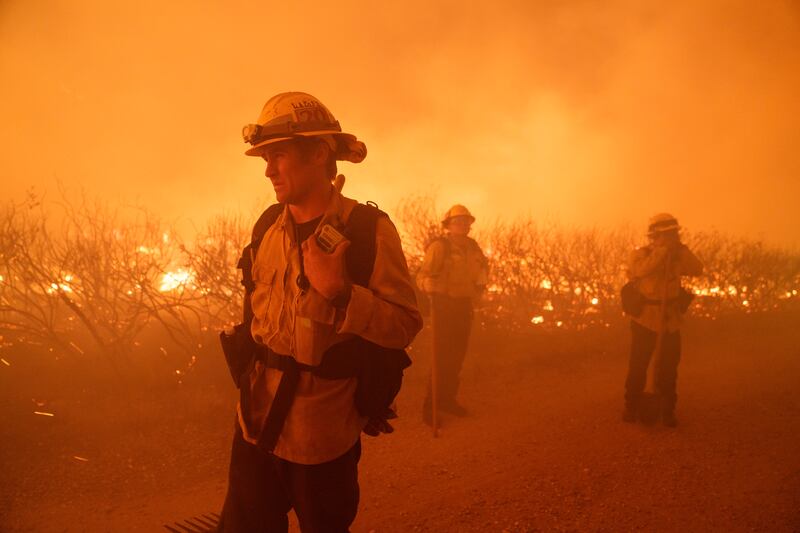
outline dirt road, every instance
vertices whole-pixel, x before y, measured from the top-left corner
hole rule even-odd
[[[593,531],[800,531],[800,316],[771,317],[762,315],[711,322],[690,321],[684,332],[684,354],[679,371],[679,426],[675,429],[624,424],[620,419],[628,333],[624,326],[571,334],[533,333],[509,346],[499,346],[496,339],[477,335],[463,375],[462,399],[473,415],[464,419],[447,418],[440,438],[434,439],[419,417],[427,364],[425,337],[411,353],[416,360],[399,401],[401,416],[393,436],[365,439],[361,470],[362,501],[353,532],[451,531],[456,532]],[[112,422],[74,414],[71,424],[56,430],[19,421],[14,431],[3,430],[7,447],[2,456],[11,480],[1,490],[2,531],[156,531],[167,521],[219,509],[224,492],[233,396],[223,382],[173,399],[169,409],[158,409],[158,400],[133,408],[133,421]],[[79,451],[91,460],[84,462],[69,459]]]

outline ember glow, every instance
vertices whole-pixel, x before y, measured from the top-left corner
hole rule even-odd
[[[159,287],[159,291],[164,292],[168,292],[178,290],[183,290],[192,283],[195,277],[193,273],[186,269],[180,268],[174,271],[165,273],[162,277]]]
[[[73,288],[71,285],[74,279],[74,276],[70,274],[65,274],[60,281],[51,283],[49,287],[45,290],[49,294],[54,294],[59,292],[69,293],[73,293]]]

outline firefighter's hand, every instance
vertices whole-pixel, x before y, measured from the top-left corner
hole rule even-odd
[[[393,432],[394,430],[393,426],[384,418],[380,417],[374,417],[369,419],[362,431],[368,435],[375,437],[382,433],[388,434]]]
[[[332,299],[346,287],[344,256],[345,252],[350,245],[350,241],[344,240],[337,245],[333,252],[329,254],[322,250],[318,244],[314,235],[303,241],[303,257],[305,273],[311,286],[326,299]]]
[[[663,242],[654,243],[654,244],[651,248],[651,261],[653,261],[653,264],[662,264],[667,258],[671,252],[670,248]]]
[[[662,261],[666,260],[668,257],[671,262],[677,257],[681,250],[685,246],[679,241],[667,241],[659,247],[660,253],[663,253],[663,257]]]
[[[666,249],[668,252],[672,252],[681,247],[682,245],[679,234],[677,233],[661,233],[656,236],[654,240],[654,244],[658,247]]]

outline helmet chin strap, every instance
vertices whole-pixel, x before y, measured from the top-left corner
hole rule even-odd
[[[341,193],[342,190],[344,186],[346,180],[344,175],[343,174],[339,174],[334,178],[333,182],[333,186],[335,187],[337,191]]]

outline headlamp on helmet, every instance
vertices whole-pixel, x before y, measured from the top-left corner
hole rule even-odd
[[[340,132],[341,128],[338,121],[308,121],[304,122],[287,122],[270,125],[253,124],[249,124],[243,127],[242,133],[244,141],[252,145],[255,145],[268,140],[278,138],[292,137],[307,132],[327,131]]]
[[[648,235],[652,236],[661,233],[680,230],[680,226],[676,218],[670,214],[666,213],[660,213],[651,217],[648,226]]]

